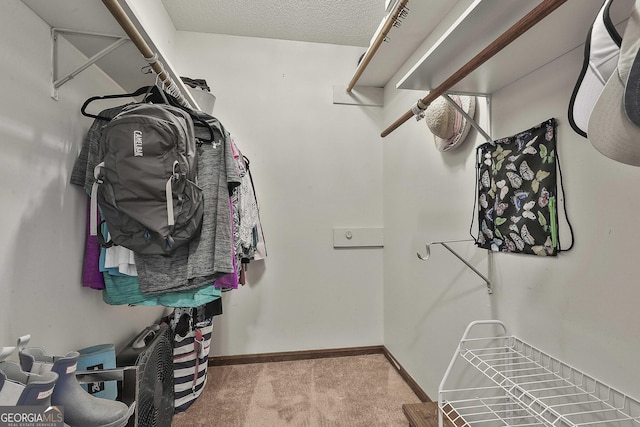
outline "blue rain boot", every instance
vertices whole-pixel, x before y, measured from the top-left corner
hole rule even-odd
[[[51,397],[51,404],[64,407],[64,421],[72,427],[124,427],[134,411],[135,403],[128,407],[122,402],[95,397],[89,394],[78,382],[75,375],[79,355],[78,351],[72,351],[63,356],[48,355],[41,348],[27,348],[23,347],[28,343],[30,337],[26,336],[19,339],[19,357],[21,366],[25,371],[38,373],[45,372],[53,372],[59,375]]]
[[[45,373],[41,375],[28,373],[22,370],[19,364],[5,360],[15,349],[15,347],[5,347],[0,352],[0,406],[41,406],[46,407],[45,413],[49,411],[55,411],[59,413],[59,409],[51,407],[51,396],[55,387],[58,377],[57,373],[51,372]],[[71,427],[66,424],[62,424],[66,427]]]
[[[41,375],[25,373],[18,364],[14,362],[5,360],[13,351],[16,347],[4,347],[0,352],[0,406],[21,406],[25,405],[42,406],[50,406],[50,398],[53,392],[58,376],[58,375],[52,372],[48,372]]]

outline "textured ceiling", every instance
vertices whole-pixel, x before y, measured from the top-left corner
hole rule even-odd
[[[162,0],[163,3],[177,30],[303,41],[358,46],[368,46],[371,39],[385,14],[384,0]]]

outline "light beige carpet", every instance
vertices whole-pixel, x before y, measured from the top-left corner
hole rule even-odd
[[[382,354],[367,355],[281,362],[209,367],[207,384],[203,393],[193,405],[185,412],[174,416],[172,427],[278,427],[282,426],[327,427],[376,427],[409,426],[402,409],[403,404],[421,402]]]

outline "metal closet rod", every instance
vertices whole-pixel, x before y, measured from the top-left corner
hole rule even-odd
[[[427,108],[430,103],[443,94],[481,65],[503,49],[512,42],[531,28],[540,21],[550,14],[568,0],[545,0],[507,30],[500,36],[436,88],[430,91],[428,95],[417,102],[418,107],[423,110]],[[414,110],[410,109],[388,127],[381,133],[381,137],[385,137],[396,129],[414,115]]]
[[[374,41],[370,49],[368,49],[357,68],[355,73],[346,90],[347,92],[351,92],[356,83],[361,76],[368,65],[387,36],[390,30],[399,18],[399,16],[405,8],[409,0],[401,0],[393,14],[389,15],[382,29]]]
[[[137,48],[165,86],[169,88],[176,88],[175,94],[179,103],[187,107],[191,106],[191,103],[181,94],[172,78],[166,72],[160,61],[157,58],[157,54],[153,52],[124,10],[120,5],[117,0],[102,0],[104,4]]]

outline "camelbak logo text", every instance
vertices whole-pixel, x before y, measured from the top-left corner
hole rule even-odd
[[[142,132],[142,131],[137,130],[133,132],[134,140],[134,156],[143,156]]]

